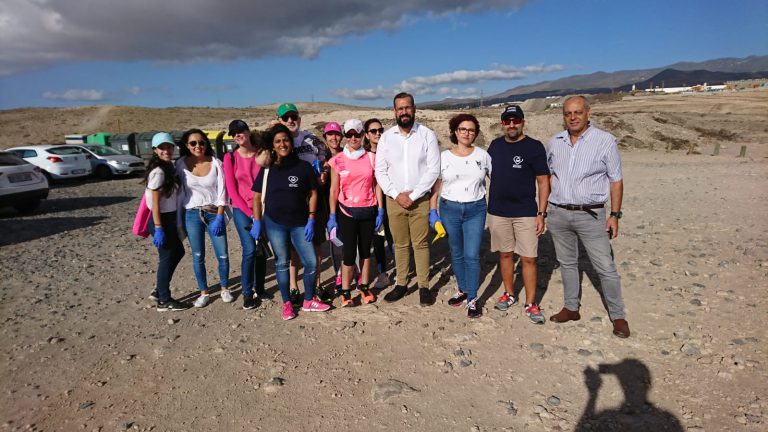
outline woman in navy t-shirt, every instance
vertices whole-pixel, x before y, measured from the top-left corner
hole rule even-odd
[[[303,278],[305,292],[302,310],[307,312],[326,311],[331,307],[314,298],[314,289],[317,263],[312,243],[317,202],[317,178],[310,164],[299,159],[294,151],[290,130],[282,124],[277,124],[267,131],[264,139],[265,143],[272,143],[273,151],[272,164],[266,169],[259,172],[253,184],[253,214],[254,222],[251,235],[258,238],[263,218],[267,236],[276,256],[275,268],[277,280],[283,303],[282,316],[285,321],[296,317],[290,300],[289,283],[290,246],[292,245],[299,255],[305,270]],[[266,194],[264,201],[264,210],[262,215],[262,193]],[[262,190],[266,177],[266,191]]]

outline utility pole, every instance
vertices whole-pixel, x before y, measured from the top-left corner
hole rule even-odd
[[[482,108],[483,106],[483,100],[484,94],[483,96],[483,91],[481,88],[480,95],[480,103],[479,107]]]

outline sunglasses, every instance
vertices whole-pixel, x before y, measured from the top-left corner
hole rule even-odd
[[[344,136],[349,139],[350,138],[354,137],[355,138],[361,138],[362,134],[363,133],[351,132],[346,132]]]
[[[366,132],[373,134],[383,134],[384,130],[384,128],[382,127],[380,128],[376,128],[368,129],[368,131]]]
[[[287,113],[289,114],[284,114],[284,115],[280,117],[282,121],[286,122],[291,121],[297,121],[299,117],[298,114],[292,113]]]
[[[502,124],[505,125],[513,124],[518,125],[522,123],[523,121],[523,119],[522,119],[514,117],[510,118],[502,120]]]
[[[187,144],[188,145],[192,147],[194,147],[198,146],[202,147],[206,146],[206,142],[201,140],[199,141],[188,141]]]

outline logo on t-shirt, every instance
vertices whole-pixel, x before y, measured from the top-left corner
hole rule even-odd
[[[522,157],[518,156],[514,156],[513,161],[513,168],[522,168],[522,163],[524,159]]]
[[[288,177],[289,183],[290,181],[289,187],[298,187],[297,181],[298,183],[298,177],[296,176],[290,176]]]

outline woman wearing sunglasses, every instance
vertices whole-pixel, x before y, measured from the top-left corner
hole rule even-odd
[[[342,307],[352,306],[351,281],[357,255],[361,264],[361,279],[356,288],[360,291],[362,303],[373,303],[377,299],[368,286],[370,270],[370,250],[374,232],[379,230],[383,222],[382,193],[376,182],[374,173],[375,157],[372,153],[365,150],[362,145],[364,129],[362,122],[357,119],[349,119],[344,124],[344,135],[347,141],[343,151],[330,160],[331,172],[330,213],[327,225],[328,230],[337,229],[343,242],[342,277]]]
[[[293,142],[290,129],[281,124],[276,124],[265,133],[264,143],[272,146],[272,163],[265,169],[260,170],[253,184],[253,226],[250,233],[254,240],[258,238],[263,223],[269,240],[275,254],[275,262],[276,276],[283,303],[282,310],[282,320],[289,320],[296,317],[291,301],[289,288],[290,282],[289,270],[291,245],[298,254],[304,268],[303,282],[305,291],[301,310],[308,312],[323,312],[331,308],[314,297],[317,263],[312,241],[315,230],[315,216],[318,203],[317,194],[318,183],[316,174],[310,164],[299,159],[293,148]],[[266,194],[264,198],[264,209],[262,214],[262,194]]]
[[[491,172],[491,159],[487,152],[473,144],[480,131],[479,121],[473,116],[468,114],[460,114],[449,120],[450,139],[456,146],[441,153],[441,173],[433,187],[430,202],[429,223],[433,229],[438,221],[443,224],[447,233],[451,253],[452,265],[459,291],[447,302],[450,306],[459,307],[467,300],[467,314],[470,319],[482,316],[482,308],[476,303],[480,276],[480,246],[483,234],[486,216],[486,178]]]
[[[394,256],[393,239],[389,226],[389,222],[386,213],[386,200],[382,200],[382,204],[385,211],[383,220],[382,229],[377,230],[373,238],[373,244],[374,254],[377,264],[378,275],[375,288],[382,289],[386,287],[389,283],[389,278],[387,274],[386,259],[385,239],[391,255]],[[371,118],[364,123],[365,133],[363,145],[366,150],[375,154],[377,149],[378,143],[384,131],[381,121],[376,118]]]
[[[229,290],[229,265],[225,210],[227,201],[224,172],[220,161],[214,157],[208,136],[199,129],[190,129],[183,134],[180,141],[180,157],[176,163],[176,169],[181,185],[178,204],[177,221],[183,232],[188,236],[193,259],[193,268],[200,294],[193,306],[200,308],[206,306],[210,300],[205,263],[205,237],[206,231],[213,246],[217,261],[222,301],[228,303],[235,300]]]

